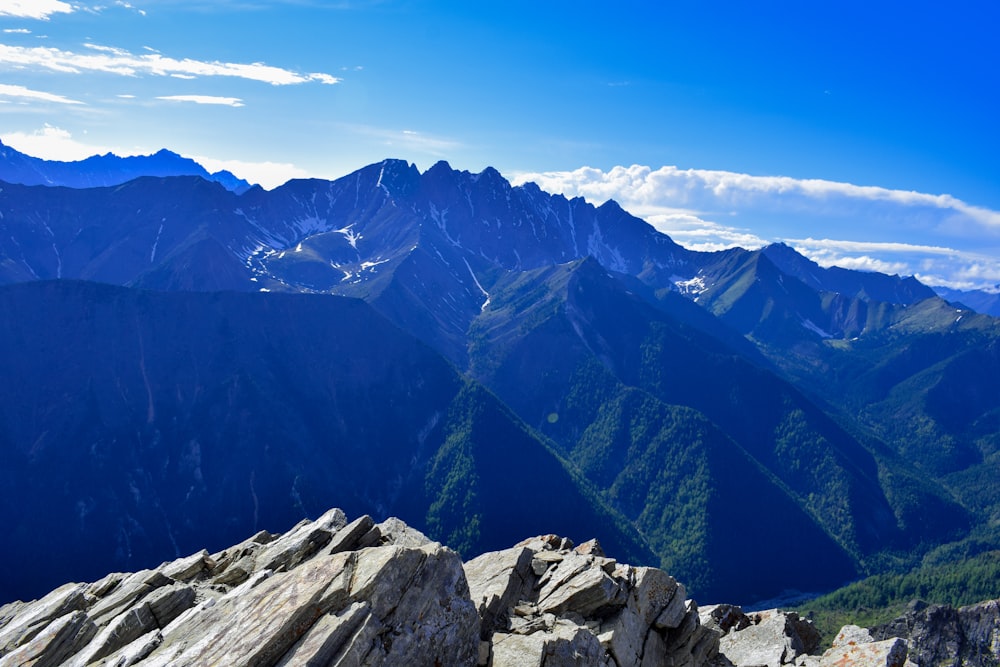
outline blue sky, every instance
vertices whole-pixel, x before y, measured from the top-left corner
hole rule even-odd
[[[404,157],[424,170],[440,158],[471,172],[492,165],[518,182],[532,177],[549,189],[586,196],[597,204],[612,196],[688,246],[707,248],[785,240],[819,261],[902,273],[961,288],[1000,284],[1000,39],[1000,4],[992,2],[629,2],[458,2],[262,0],[137,0],[123,1],[0,0],[0,139],[24,152],[54,159],[78,159],[94,153],[143,154],[165,147],[272,187],[293,176],[337,177],[386,157]]]

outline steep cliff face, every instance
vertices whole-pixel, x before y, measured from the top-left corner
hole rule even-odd
[[[203,548],[218,550],[264,527],[283,528],[336,504],[355,515],[397,516],[469,556],[508,546],[526,534],[553,531],[580,538],[596,536],[630,562],[653,563],[655,559],[624,523],[608,513],[552,452],[490,393],[461,377],[442,357],[391,324],[361,300],[328,296],[230,293],[200,294],[155,293],[75,281],[52,281],[0,287],[0,350],[0,403],[0,520],[9,548],[0,553],[0,602],[38,597],[66,580],[90,580],[110,571],[132,571]]]

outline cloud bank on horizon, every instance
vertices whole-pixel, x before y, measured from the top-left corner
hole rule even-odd
[[[707,251],[736,247],[751,249],[782,241],[822,265],[916,277],[926,284],[964,290],[975,289],[1000,290],[1000,265],[995,258],[1000,248],[1000,212],[972,205],[946,194],[939,195],[816,179],[798,179],[782,176],[760,176],[726,171],[633,165],[615,167],[605,171],[587,166],[575,170],[514,174],[512,183],[536,182],[543,190],[600,204],[612,199],[689,249]]]

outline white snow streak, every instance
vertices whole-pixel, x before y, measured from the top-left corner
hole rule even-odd
[[[463,260],[476,286],[485,297],[485,301],[481,304],[481,313],[490,305],[490,295],[483,287],[476,277],[467,260],[464,257]]]
[[[150,257],[150,263],[154,262],[159,239],[162,233],[164,226],[161,221],[156,237],[152,246]]]
[[[388,196],[390,194],[388,189],[382,182],[383,177],[385,168],[385,164],[383,163],[377,180],[376,187],[380,187]]]

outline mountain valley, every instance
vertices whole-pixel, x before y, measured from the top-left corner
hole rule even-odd
[[[336,505],[353,515],[397,516],[470,557],[538,532],[600,539],[608,552],[634,563],[662,567],[688,584],[699,600],[750,603],[794,590],[819,593],[869,574],[907,570],[931,552],[1000,547],[1000,332],[996,318],[945,301],[914,279],[819,266],[784,245],[706,253],[687,250],[611,201],[597,205],[544,192],[532,183],[514,188],[493,168],[473,175],[440,162],[423,173],[402,160],[385,160],[333,181],[297,180],[270,191],[255,187],[233,191],[200,175],[149,175],[102,187],[4,183],[0,195],[0,366],[7,382],[0,405],[0,446],[4,454],[2,519],[23,548],[5,555],[5,570],[19,575],[0,582],[1,600],[37,596],[65,580],[92,579],[110,569],[137,569],[205,547],[220,548],[263,526],[282,527]],[[78,546],[70,555],[50,551],[58,530]]]

